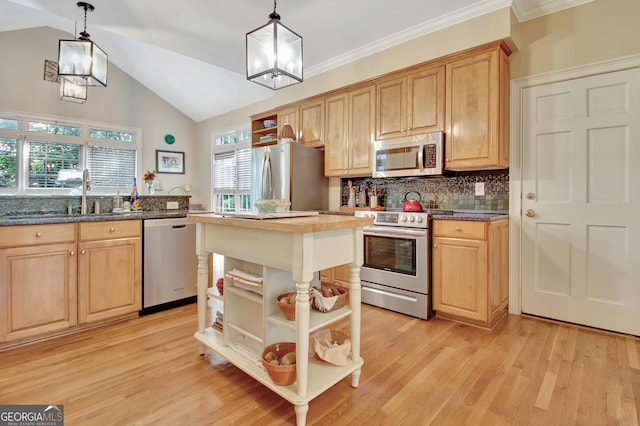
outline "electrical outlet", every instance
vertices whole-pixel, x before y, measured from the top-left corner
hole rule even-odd
[[[475,195],[478,196],[484,196],[485,194],[485,186],[484,182],[476,182],[475,185]]]
[[[167,204],[167,210],[177,210],[179,207],[179,202],[177,201],[168,201]]]

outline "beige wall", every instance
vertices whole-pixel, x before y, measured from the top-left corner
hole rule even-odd
[[[58,39],[69,38],[69,34],[49,28],[0,32],[0,51],[3,59],[0,68],[0,110],[5,110],[131,126],[142,128],[142,153],[138,170],[139,181],[146,169],[155,169],[155,149],[185,151],[186,175],[159,174],[165,190],[187,183],[193,185],[194,199],[198,199],[200,191],[209,189],[197,184],[196,160],[197,154],[196,127],[195,122],[173,107],[110,62],[107,88],[89,88],[88,101],[84,104],[59,101],[59,85],[43,80],[44,59],[57,61]],[[163,141],[166,133],[174,134],[176,141],[173,145],[168,145]]]
[[[520,49],[511,56],[511,75],[512,79],[566,69],[632,55],[640,54],[640,26],[637,21],[640,14],[640,0],[597,0],[583,5],[522,23],[514,30]]]

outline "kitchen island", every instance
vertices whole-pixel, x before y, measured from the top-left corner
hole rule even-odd
[[[198,330],[194,335],[201,344],[201,354],[208,348],[223,356],[236,366],[295,406],[297,425],[305,425],[309,401],[313,399],[349,375],[353,376],[350,384],[357,388],[363,360],[360,355],[360,284],[359,271],[363,261],[363,227],[372,223],[372,219],[333,215],[320,215],[262,220],[230,217],[212,214],[187,215],[197,225],[198,283]],[[224,329],[223,334],[205,324],[207,307],[208,253],[216,253],[225,256],[225,273],[235,267],[263,277],[262,295],[231,286],[225,281],[224,304]],[[308,293],[317,271],[350,263],[349,305],[329,313],[311,312]],[[348,316],[350,321],[352,351],[345,367],[332,366],[308,357],[310,333]],[[273,383],[260,363],[261,350],[268,345],[284,341],[296,341],[297,379],[292,385],[280,386]],[[286,320],[276,305],[276,296],[287,291],[296,291],[296,321]],[[252,357],[235,349],[238,340],[247,342],[246,347],[257,346],[258,353]]]

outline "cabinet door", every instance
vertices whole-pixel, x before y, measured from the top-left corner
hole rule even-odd
[[[64,243],[30,247],[11,248],[0,250],[0,342],[8,341],[37,336],[68,329],[77,324],[77,260],[75,243]]]
[[[444,64],[418,72],[410,74],[407,79],[407,134],[412,135],[421,134],[444,130],[445,79],[445,69]]]
[[[407,78],[404,76],[379,82],[376,86],[376,140],[380,140],[400,137],[406,135],[407,117]]]
[[[85,323],[109,319],[139,311],[141,307],[142,246],[140,237],[82,242],[78,244],[79,255],[78,262],[78,315],[80,323]]]
[[[504,127],[508,125],[508,95],[503,92],[508,89],[508,65],[505,52],[499,47],[463,57],[446,65],[446,126],[447,132],[445,168],[452,170],[495,168],[508,168],[508,153],[503,152],[507,144],[504,139],[507,135]]]
[[[306,146],[313,147],[320,147],[324,146],[324,128],[325,98],[321,99],[318,99],[301,104],[299,108],[300,126],[300,134],[299,141]]]
[[[432,261],[433,293],[433,306],[437,313],[449,314],[477,321],[486,322],[488,318],[487,309],[487,241],[433,237]]]
[[[348,139],[349,171],[349,175],[356,176],[371,176],[372,172],[372,145],[375,126],[375,86],[371,86],[355,90],[349,93],[349,135]]]
[[[347,143],[348,129],[348,113],[349,97],[348,93],[343,93],[326,98],[326,105],[325,158],[325,176],[342,176],[347,174],[348,170],[348,147]]]
[[[282,129],[285,124],[290,124],[293,130],[296,135],[296,140],[300,141],[299,116],[299,111],[298,107],[292,107],[279,111],[278,112],[277,116],[278,132],[278,136],[282,131]]]
[[[509,220],[502,220],[500,221],[492,222],[489,233],[489,250],[488,254],[489,264],[489,276],[488,287],[490,307],[492,317],[491,321],[501,315],[508,304],[509,260]]]

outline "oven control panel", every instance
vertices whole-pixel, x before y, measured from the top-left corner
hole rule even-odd
[[[370,218],[374,218],[374,225],[383,226],[390,226],[410,228],[428,228],[428,213],[424,212],[390,212],[368,211],[356,211],[356,216]]]

